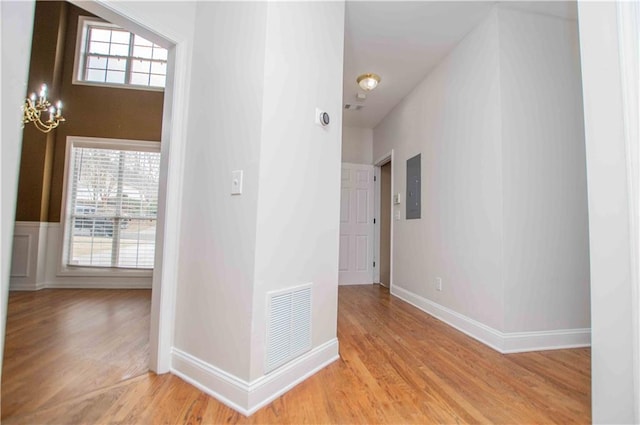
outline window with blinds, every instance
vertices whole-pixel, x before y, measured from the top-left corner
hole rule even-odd
[[[143,142],[120,143],[116,141],[103,141],[75,140],[71,146],[69,162],[70,166],[67,182],[66,249],[66,266],[73,266],[139,269],[152,269],[154,264],[160,160],[159,142]]]
[[[86,17],[80,17],[76,59],[76,71],[75,82],[85,82],[121,86],[140,86],[164,88],[166,81],[168,50],[146,39],[109,23],[91,20]]]

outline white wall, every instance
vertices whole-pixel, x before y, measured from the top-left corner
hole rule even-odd
[[[0,202],[0,354],[4,352],[4,341],[11,257],[17,193],[18,173],[22,135],[20,107],[28,90],[27,83],[35,2],[31,1],[1,1],[0,6],[1,74],[1,83],[0,90],[2,102],[0,117],[1,137],[0,185],[2,194]],[[0,356],[0,372],[2,368],[2,356]]]
[[[369,165],[373,163],[373,130],[368,128],[343,126],[342,133],[342,162],[361,164],[367,164]]]
[[[234,376],[248,381],[254,276],[259,168],[263,105],[263,75],[265,67],[266,3],[198,2],[195,26],[195,40],[191,79],[192,91],[185,165],[178,283],[176,299],[175,347]],[[232,170],[244,170],[243,195],[230,195]]]
[[[338,239],[339,227],[342,117],[342,87],[344,19],[344,2],[275,2],[269,4],[267,28],[262,130],[255,266],[255,281],[252,332],[253,348],[251,370],[251,380],[264,375],[267,292],[312,282],[312,349],[336,339],[337,330]],[[324,128],[315,124],[315,107],[330,113],[331,124]]]
[[[467,36],[450,55],[445,58],[374,130],[374,157],[379,158],[394,148],[395,161],[393,168],[395,186],[393,190],[405,199],[406,159],[422,153],[422,219],[405,221],[405,202],[400,205],[402,220],[395,223],[394,231],[393,278],[394,285],[437,303],[496,329],[503,328],[501,164],[498,26],[494,12]],[[434,280],[437,276],[443,279],[443,292],[436,292]]]
[[[391,291],[503,352],[589,344],[589,276],[586,189],[579,73],[576,38],[576,22],[497,8],[474,30],[374,130],[374,159],[394,148],[396,161],[394,165],[395,192],[405,193],[406,159],[422,153],[422,219],[397,221],[394,231],[394,287]],[[436,291],[434,278],[442,277],[443,291]],[[404,203],[400,208],[404,219]]]
[[[343,2],[202,2],[197,7],[188,138],[184,173],[175,331],[171,370],[247,415],[337,357],[336,323],[341,117],[341,86],[344,10]],[[265,350],[267,292],[312,283],[312,350],[265,377]],[[230,195],[232,170],[244,170],[243,195]],[[315,107],[328,111],[332,119],[331,125],[323,129],[315,124]],[[310,77],[316,82],[309,88]]]
[[[505,305],[505,331],[533,331],[559,329],[590,328],[588,219],[583,115],[577,26],[575,21],[500,8],[499,17],[502,121],[504,265]]]
[[[591,269],[592,369],[592,417],[594,423],[639,423],[638,408],[640,401],[640,390],[634,387],[634,378],[640,374],[640,364],[633,364],[634,341],[639,331],[637,322],[634,330],[632,294],[638,283],[632,279],[631,268],[633,263],[631,258],[630,199],[627,164],[629,159],[625,140],[623,92],[620,65],[617,10],[616,3],[602,2],[578,2],[583,83],[588,187]],[[637,58],[637,51],[630,54]]]

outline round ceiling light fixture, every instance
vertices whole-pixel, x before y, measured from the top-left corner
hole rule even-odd
[[[357,77],[357,83],[363,90],[368,91],[375,89],[381,80],[380,76],[374,73],[366,73],[368,74],[363,74]]]

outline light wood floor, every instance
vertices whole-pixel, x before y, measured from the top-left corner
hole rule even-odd
[[[205,424],[222,423],[391,423],[395,424],[414,423],[587,423],[591,422],[590,399],[590,349],[580,349],[501,355],[424,313],[389,295],[387,290],[378,286],[348,286],[339,288],[338,334],[341,359],[316,374],[249,418],[243,417],[175,376],[146,373],[148,354],[149,291],[125,291],[49,290],[32,293],[11,293],[10,298],[2,388],[2,421],[7,424],[120,423],[136,424],[179,423]]]

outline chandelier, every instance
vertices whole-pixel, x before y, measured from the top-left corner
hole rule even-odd
[[[23,125],[33,121],[36,128],[42,132],[47,133],[56,128],[60,123],[66,121],[62,114],[62,102],[58,101],[55,107],[51,105],[47,98],[47,84],[42,84],[38,98],[35,92],[30,95],[25,101],[23,108]],[[48,114],[48,118],[44,122],[42,114]]]

